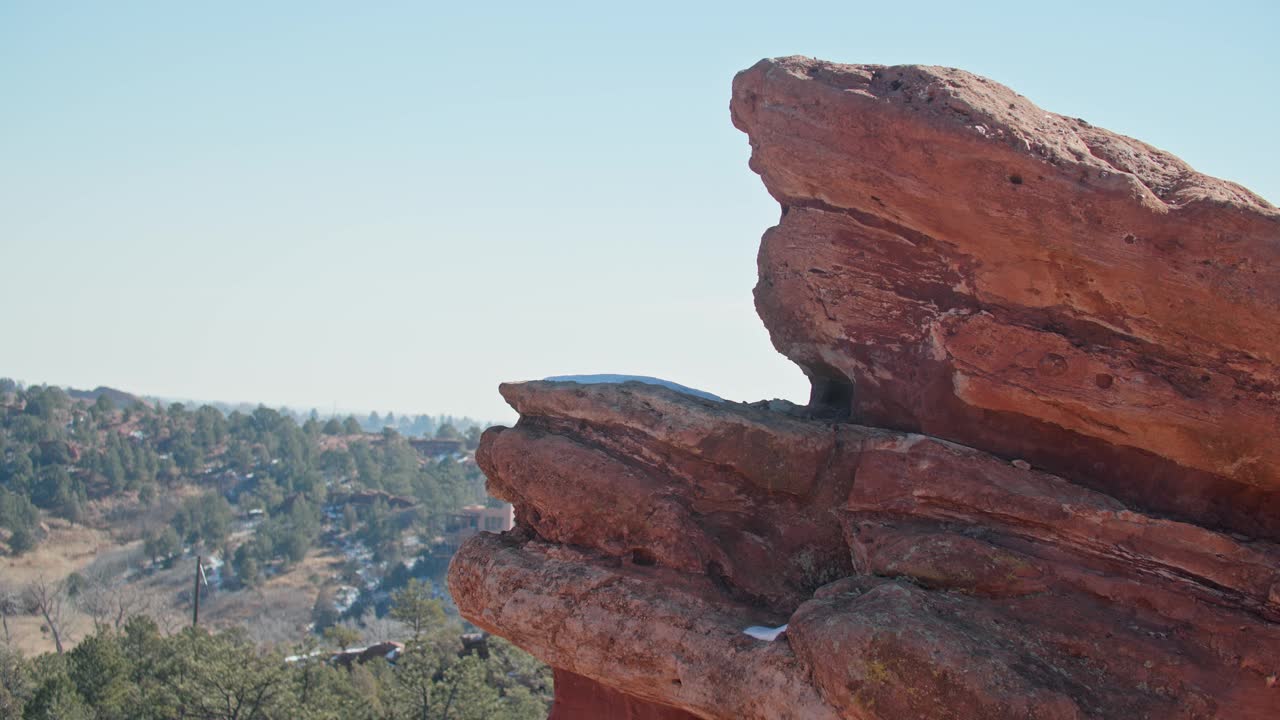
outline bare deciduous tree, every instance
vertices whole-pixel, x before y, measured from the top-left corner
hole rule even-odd
[[[412,632],[408,625],[387,616],[378,619],[373,608],[368,608],[359,621],[347,620],[342,621],[342,625],[351,625],[362,632],[362,640],[368,644],[374,644],[389,641],[402,641],[411,636]]]
[[[189,625],[191,618],[187,612],[179,612],[170,606],[161,605],[151,611],[150,616],[161,633],[166,636],[171,636],[177,633]]]
[[[0,582],[0,622],[3,626],[4,640],[6,644],[10,644],[12,640],[9,626],[7,620],[10,615],[17,614],[21,609],[21,604],[19,594],[13,586],[6,582]]]
[[[106,570],[89,574],[84,586],[77,595],[76,603],[80,610],[90,617],[94,624],[95,630],[111,627],[118,631],[131,618],[137,615],[149,613],[153,608],[154,596],[143,589],[126,583]]]
[[[68,596],[66,580],[52,581],[41,575],[26,586],[24,597],[27,607],[31,613],[41,615],[54,640],[56,652],[60,654],[64,652],[62,641],[63,613],[65,602]]]

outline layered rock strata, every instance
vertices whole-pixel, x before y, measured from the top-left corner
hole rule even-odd
[[[450,589],[465,618],[515,642],[557,668],[556,718],[1234,718],[1262,720],[1280,713],[1280,404],[1277,400],[1280,281],[1280,213],[1240,187],[1199,175],[1175,158],[1127,138],[1040,110],[1008,89],[960,71],[939,68],[848,66],[790,57],[762,62],[734,79],[733,119],[752,139],[752,163],[784,211],[761,245],[757,306],[776,345],[814,380],[811,404],[718,402],[651,385],[542,382],[503,385],[500,392],[521,415],[516,427],[487,430],[477,455],[493,494],[516,505],[517,529],[468,540],[450,566]],[[743,634],[748,625],[789,627],[772,643]]]
[[[753,167],[782,206],[782,220],[763,237],[757,307],[778,350],[801,365],[815,382],[817,400],[860,422],[935,435],[1036,464],[1153,510],[1246,533],[1280,537],[1280,211],[1241,187],[1197,173],[1175,156],[1079,120],[1045,112],[1009,89],[966,72],[945,68],[836,65],[802,58],[763,61],[734,79],[732,121],[750,137]]]

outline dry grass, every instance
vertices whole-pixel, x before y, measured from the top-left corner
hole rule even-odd
[[[216,628],[245,626],[256,639],[267,644],[292,645],[305,637],[317,595],[323,586],[333,583],[345,559],[332,549],[312,549],[304,559],[286,572],[270,578],[256,588],[232,592],[216,591],[202,596],[201,624]],[[19,591],[38,577],[59,581],[74,572],[89,575],[100,571],[115,577],[140,563],[141,540],[119,541],[106,531],[51,518],[46,522],[50,532],[33,551],[18,557],[0,556],[0,583]],[[130,584],[143,589],[152,601],[151,614],[164,630],[173,631],[190,622],[193,557],[183,556],[170,568],[136,576]],[[39,616],[20,615],[7,618],[13,647],[29,656],[55,650],[52,637]],[[64,610],[63,643],[68,649],[93,630],[92,620],[68,601]]]
[[[202,623],[221,628],[236,626],[245,626],[258,641],[267,644],[293,645],[306,636],[316,598],[322,587],[334,581],[345,560],[340,554],[328,549],[312,549],[303,560],[284,573],[271,578],[256,588],[232,592],[218,592],[202,600]]]
[[[46,521],[50,533],[34,550],[17,557],[8,556],[0,557],[0,577],[12,585],[21,586],[41,576],[50,579],[61,579],[88,566],[100,554],[120,547],[108,532],[79,525],[74,525],[64,520],[51,518]]]
[[[11,589],[20,591],[29,583],[41,577],[52,580],[59,580],[88,566],[101,554],[118,547],[108,533],[58,519],[49,519],[46,523],[49,529],[48,536],[32,551],[18,557],[6,556],[0,558],[0,579]],[[13,646],[28,655],[55,650],[51,634],[41,629],[45,621],[37,616],[8,617],[8,625]],[[65,614],[64,644],[69,644],[68,639],[77,639],[90,630],[92,625],[90,619],[69,608]]]
[[[45,652],[53,652],[56,648],[51,634],[43,630],[44,620],[38,616],[23,615],[8,618],[12,646],[28,657]],[[91,619],[68,606],[63,624],[62,637],[64,647],[68,649],[93,630]]]

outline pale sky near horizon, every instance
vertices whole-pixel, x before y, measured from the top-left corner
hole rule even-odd
[[[747,165],[748,141],[730,125],[727,105],[732,75],[763,57],[800,54],[847,62],[922,63],[962,67],[1006,83],[1043,107],[1143,139],[1179,155],[1202,171],[1240,182],[1273,202],[1280,201],[1280,154],[1277,150],[1280,2],[1127,2],[697,3],[330,3],[0,2],[0,377],[80,387],[107,385],[143,394],[348,410],[445,413],[508,421],[513,415],[495,391],[499,381],[581,373],[653,374],[737,400],[808,395],[802,373],[773,350],[752,306],[757,241],[779,212]]]

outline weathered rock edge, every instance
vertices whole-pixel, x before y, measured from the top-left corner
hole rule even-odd
[[[520,530],[503,537],[483,536],[466,543],[450,568],[450,589],[463,615],[556,666],[640,698],[708,718],[855,717],[948,717],[959,708],[982,718],[1162,717],[1267,717],[1280,697],[1267,683],[1280,669],[1280,549],[1267,541],[1252,541],[1135,511],[1109,496],[975,450],[920,435],[795,417],[757,407],[704,401],[650,385],[504,384],[501,392],[522,415],[516,427],[487,430],[477,456],[494,495],[515,503]],[[784,640],[763,644],[740,633],[747,625],[791,623]],[[812,468],[797,482],[774,482],[763,468]]]
[[[868,425],[922,432],[1042,466],[1142,507],[1204,524],[1280,540],[1280,211],[1238,185],[1199,174],[1177,158],[1149,145],[1040,108],[1004,86],[963,71],[941,67],[841,65],[804,58],[764,60],[734,78],[732,120],[751,139],[751,165],[783,208],[782,221],[766,233],[760,251],[756,305],[777,349],[802,366],[815,383],[815,400]]]

